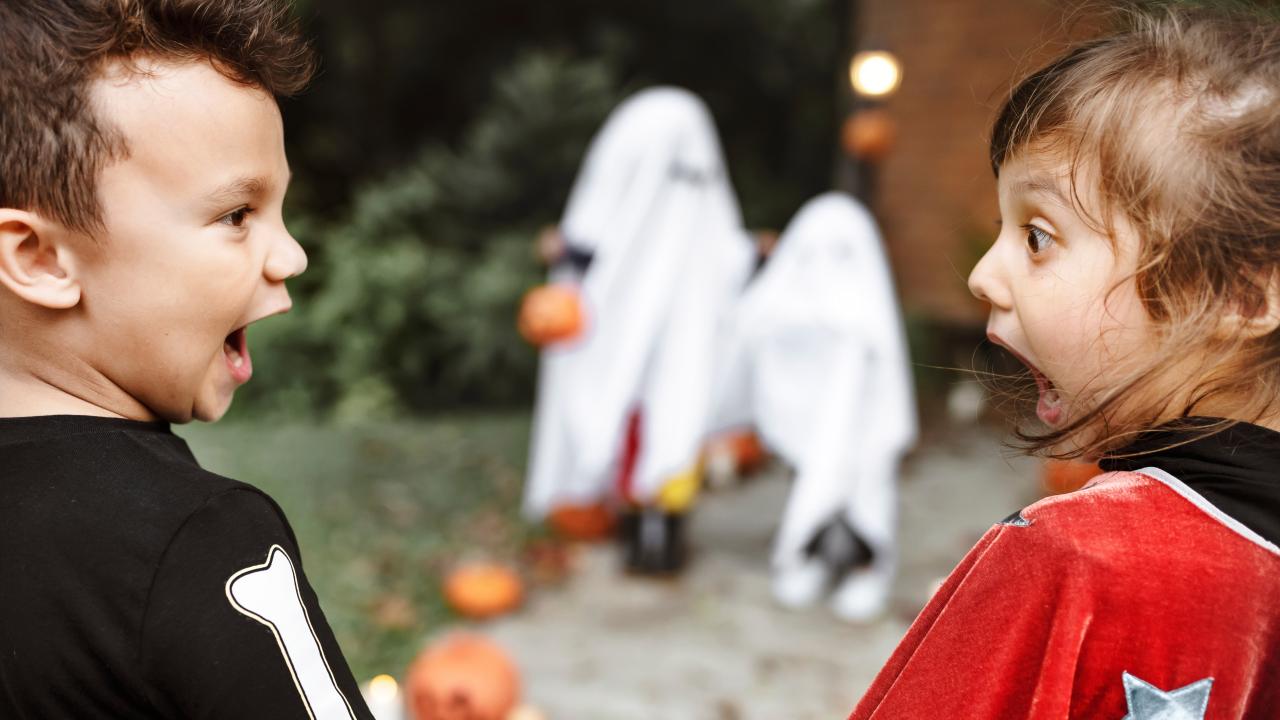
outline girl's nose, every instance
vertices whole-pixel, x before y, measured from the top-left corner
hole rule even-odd
[[[998,309],[1007,310],[1011,309],[1011,295],[1000,266],[1000,261],[998,251],[999,243],[997,242],[987,251],[972,271],[968,279],[968,287],[974,296]]]

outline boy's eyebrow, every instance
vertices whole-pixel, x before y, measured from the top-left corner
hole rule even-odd
[[[271,182],[261,177],[241,177],[224,184],[213,190],[205,196],[205,200],[214,205],[239,200],[246,197],[257,197],[263,195],[272,186]],[[285,178],[286,188],[291,178],[291,171]]]

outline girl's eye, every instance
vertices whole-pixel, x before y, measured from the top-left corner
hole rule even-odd
[[[1051,235],[1039,228],[1033,225],[1027,225],[1023,227],[1027,232],[1026,240],[1028,248],[1032,255],[1038,255],[1047,249],[1053,243],[1053,239]]]
[[[229,213],[218,220],[219,223],[233,227],[239,228],[243,226],[247,218],[252,211],[252,208],[245,206]]]

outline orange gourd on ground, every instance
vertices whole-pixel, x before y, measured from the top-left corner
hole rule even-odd
[[[435,643],[423,651],[411,665],[407,674],[406,698],[412,720],[504,720],[519,702],[520,680],[514,663],[503,649],[485,638],[470,634],[453,634]]]
[[[738,472],[744,475],[754,472],[762,467],[767,459],[767,451],[756,432],[747,431],[734,434],[731,440]]]
[[[446,601],[460,614],[475,619],[484,619],[507,613],[519,606],[523,598],[523,582],[514,570],[504,565],[487,563],[473,563],[458,567],[448,574],[443,585]]]
[[[1044,489],[1051,494],[1061,494],[1077,490],[1102,471],[1096,464],[1081,461],[1048,459],[1044,463],[1043,479]]]
[[[612,537],[615,525],[615,518],[613,512],[601,502],[587,505],[569,504],[561,505],[552,510],[548,517],[548,524],[558,535],[571,540],[590,542],[604,540]]]
[[[583,313],[580,296],[576,289],[565,285],[553,284],[535,287],[525,295],[520,310],[517,324],[521,335],[534,346],[543,346],[572,339],[579,335],[583,326]]]

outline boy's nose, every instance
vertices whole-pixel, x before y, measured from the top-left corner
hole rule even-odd
[[[998,252],[998,243],[992,245],[973,269],[968,279],[968,286],[972,294],[979,299],[997,308],[1005,310],[1011,309],[1011,297],[1007,285],[1002,279],[1000,272]]]
[[[279,282],[300,275],[306,270],[308,262],[305,251],[287,230],[282,230],[270,249],[264,268],[264,274],[270,281]]]

